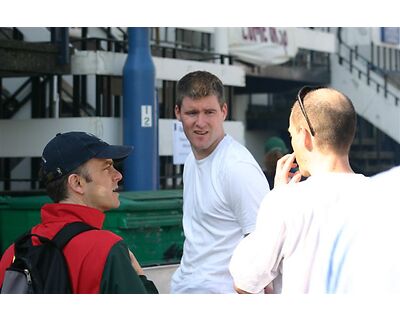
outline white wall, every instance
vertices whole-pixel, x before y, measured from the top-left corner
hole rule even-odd
[[[156,79],[176,81],[189,72],[199,70],[206,70],[213,73],[220,78],[222,82],[226,85],[243,87],[245,84],[245,72],[242,67],[229,65],[222,65],[217,63],[201,62],[190,60],[186,60],[167,58],[153,57],[153,61],[155,66]],[[74,54],[71,58],[71,70],[72,74],[88,74],[109,75],[122,76],[125,61],[128,54],[97,51],[81,51]]]
[[[0,126],[2,130],[0,137],[0,157],[40,157],[43,149],[47,143],[59,132],[76,131],[85,131],[94,134],[105,141],[111,144],[122,144],[122,119],[109,117],[81,117],[77,118],[39,119],[11,120],[0,120]],[[174,119],[159,119],[159,156],[172,155],[172,146],[173,124]],[[225,131],[241,143],[245,145],[244,130],[243,122],[238,121],[226,121],[224,124]]]
[[[246,130],[245,126],[246,122],[246,112],[248,108],[249,100],[249,95],[236,95],[234,101],[234,105],[230,107],[232,107],[232,115],[233,119],[242,123],[245,129],[244,134],[244,144],[251,153],[262,168],[264,167],[264,144],[267,138],[273,134],[266,129],[264,130]],[[253,95],[253,103],[266,104],[267,99],[265,94]]]
[[[302,28],[294,28],[295,33],[294,37],[296,46],[299,48],[318,51],[325,52],[333,53],[336,51],[335,40],[335,34],[314,30]]]
[[[31,176],[31,171],[30,160],[31,159],[27,158],[21,161],[12,171],[12,179],[26,179],[26,178]],[[16,190],[14,191],[23,190],[27,190],[31,189],[30,182],[28,181],[12,181],[11,184],[11,190]]]
[[[51,37],[51,34],[49,30],[45,27],[20,27],[19,30],[24,36],[24,41],[35,42],[46,42],[50,41]]]

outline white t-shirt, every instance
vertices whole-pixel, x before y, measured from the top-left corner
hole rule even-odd
[[[362,175],[339,173],[327,173],[310,177],[304,182],[277,187],[266,196],[262,202],[258,216],[256,230],[242,241],[235,250],[230,263],[230,270],[237,288],[253,293],[262,292],[263,288],[274,280],[274,289],[276,293],[326,293],[326,283],[329,272],[329,262],[332,245],[346,220],[346,215],[337,210],[337,205],[343,195],[352,192],[368,179]]]
[[[329,293],[395,294],[400,294],[400,252],[399,248],[400,238],[400,213],[399,196],[400,166],[392,169],[373,177],[355,193],[343,200],[343,208],[352,217],[344,227],[337,239],[336,244],[332,247],[330,265],[331,274],[328,289]]]
[[[257,212],[262,199],[269,190],[268,183],[260,167],[248,150],[227,134],[209,157],[196,161],[192,152],[188,157],[185,163],[183,177],[184,181],[183,226],[185,237],[183,256],[179,267],[172,277],[171,288],[171,293],[234,293],[234,289],[228,266],[233,250],[245,234],[252,232],[255,227]]]

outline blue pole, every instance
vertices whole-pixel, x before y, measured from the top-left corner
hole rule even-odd
[[[124,190],[128,191],[151,190],[155,190],[159,189],[159,166],[158,143],[158,106],[156,102],[155,81],[155,68],[150,51],[149,34],[149,28],[134,28],[128,28],[128,55],[123,70],[123,143],[127,145],[134,145],[134,151],[124,162]]]

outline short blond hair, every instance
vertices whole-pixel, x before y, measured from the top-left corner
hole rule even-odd
[[[356,127],[356,113],[352,101],[344,94],[332,88],[319,88],[308,93],[304,98],[303,105],[312,126],[315,132],[315,139],[318,147],[323,151],[331,151],[341,155],[348,154],[355,135]],[[293,104],[291,116],[293,124],[297,130],[301,127],[308,128],[308,125],[297,101]]]
[[[194,100],[199,99],[210,96],[216,96],[221,107],[222,108],[225,103],[224,91],[224,87],[222,81],[218,77],[211,73],[206,71],[196,71],[187,74],[178,81],[177,86],[176,94],[177,98],[176,101],[176,105],[181,109],[182,101],[186,96]]]

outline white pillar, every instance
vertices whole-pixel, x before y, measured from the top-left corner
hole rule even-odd
[[[228,29],[225,27],[217,27],[215,28],[214,37],[214,43],[215,53],[220,54],[229,54],[228,33]],[[224,64],[229,64],[229,63],[228,59],[225,59]]]

